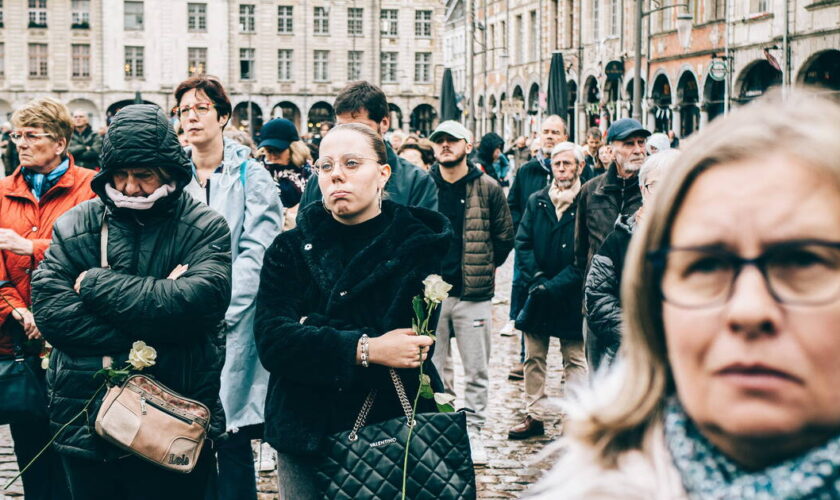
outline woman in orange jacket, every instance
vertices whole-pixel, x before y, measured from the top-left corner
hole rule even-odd
[[[32,101],[12,115],[13,131],[11,135],[19,153],[20,167],[10,176],[0,180],[0,282],[7,282],[0,290],[0,302],[0,357],[10,357],[22,351],[26,356],[37,356],[45,346],[30,311],[30,276],[43,258],[49,246],[54,222],[73,207],[95,196],[90,187],[90,181],[95,172],[75,166],[67,147],[74,128],[67,107],[50,97]],[[70,498],[59,459],[49,450],[22,476],[26,499],[53,499]],[[51,437],[45,414],[43,418],[28,418],[10,423],[15,452],[20,468],[28,463]],[[38,378],[45,376],[42,370],[36,370]]]

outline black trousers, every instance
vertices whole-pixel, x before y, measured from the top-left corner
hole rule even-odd
[[[51,447],[43,453],[22,476],[23,487],[26,500],[65,500],[70,498],[60,458]],[[23,469],[37,454],[52,437],[47,419],[37,419],[29,421],[9,424],[19,470]]]
[[[212,483],[211,474],[215,474],[216,466],[214,452],[206,442],[195,468],[188,474],[170,471],[146,461],[138,457],[132,456],[109,462],[101,462],[62,455],[62,459],[73,500],[204,500],[208,489]]]

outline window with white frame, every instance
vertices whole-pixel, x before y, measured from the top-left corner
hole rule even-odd
[[[670,9],[663,9],[661,13],[662,18],[661,21],[661,27],[662,31],[668,31],[672,30],[673,24],[673,11],[676,10],[672,8]],[[662,6],[669,5],[673,3],[671,0],[662,0]]]
[[[397,83],[398,74],[397,73],[398,65],[397,60],[398,56],[398,52],[381,52],[381,79],[383,83]]]
[[[207,48],[201,47],[188,47],[188,76],[202,75],[206,73],[207,61]]]
[[[71,26],[74,28],[90,28],[90,0],[72,0],[71,5]]]
[[[124,3],[124,30],[129,31],[139,31],[144,29],[144,5],[142,1],[134,1],[126,0]]]
[[[326,7],[315,6],[313,14],[314,30],[315,35],[316,34],[324,35],[329,34],[329,20],[328,11]]]
[[[188,31],[197,32],[205,32],[207,29],[207,3],[188,3]]]
[[[0,0],[0,27],[3,27],[4,23],[4,13],[3,2],[4,1]]]
[[[29,43],[28,48],[29,52],[28,71],[30,78],[48,78],[48,45],[44,43]]]
[[[348,35],[353,36],[363,36],[363,8],[350,7],[347,12],[348,20]]]
[[[72,68],[72,78],[89,78],[91,72],[90,49],[90,44],[72,44],[71,48]]]
[[[362,62],[362,51],[348,51],[348,64],[347,81],[354,81],[361,80]]]
[[[292,73],[293,49],[278,49],[278,81],[292,81]]]
[[[415,73],[414,78],[416,83],[431,83],[431,52],[417,52],[415,55]]]
[[[314,65],[314,71],[313,78],[315,82],[325,82],[329,81],[329,74],[328,70],[329,64],[329,51],[325,50],[315,50],[313,59]]]
[[[522,15],[518,15],[515,17],[516,39],[516,58],[517,63],[521,64],[525,62],[525,28]]]
[[[592,0],[592,29],[593,41],[598,41],[600,38],[600,0]]]
[[[5,77],[5,44],[1,42],[0,43],[0,78]]]
[[[610,17],[610,27],[609,34],[612,36],[618,36],[619,34],[620,4],[619,0],[611,0]]]
[[[125,79],[142,79],[144,76],[144,47],[140,46],[125,46],[124,51],[125,58],[124,69]]]
[[[255,55],[255,48],[240,48],[239,53],[240,75],[240,80],[252,80],[254,77]]]
[[[415,37],[420,38],[432,38],[432,10],[417,10],[415,13]]]
[[[278,8],[278,33],[285,34],[293,34],[293,6],[281,5]]]
[[[28,11],[29,27],[36,27],[43,28],[47,26],[47,0],[28,0]]]
[[[239,31],[245,33],[255,33],[255,4],[241,4],[239,7]]]
[[[381,33],[383,36],[394,37],[398,37],[398,10],[394,9],[381,9],[381,21],[382,19]]]

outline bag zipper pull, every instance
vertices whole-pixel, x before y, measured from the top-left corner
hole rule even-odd
[[[147,414],[146,403],[146,399],[142,397],[141,396],[140,403],[141,413],[142,415],[146,415]]]

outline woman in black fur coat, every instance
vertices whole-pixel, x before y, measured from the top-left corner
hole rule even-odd
[[[423,292],[422,280],[430,274],[440,273],[440,258],[447,250],[451,233],[446,217],[429,210],[399,205],[380,198],[390,175],[384,142],[373,131],[361,124],[338,125],[323,139],[315,172],[324,199],[301,210],[298,227],[279,235],[265,256],[257,304],[255,335],[261,361],[271,375],[266,405],[265,439],[278,451],[278,467],[281,498],[307,499],[319,497],[314,481],[314,468],[324,436],[351,429],[369,391],[379,389],[367,424],[405,415],[387,369],[395,367],[410,398],[417,392],[420,357],[426,374],[431,376],[433,390],[442,391],[442,386],[430,360],[431,339],[411,332],[412,298]],[[436,411],[433,402],[421,398],[420,411]],[[369,355],[367,368],[361,360],[365,341]]]

